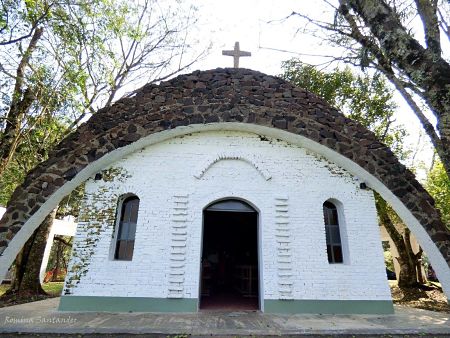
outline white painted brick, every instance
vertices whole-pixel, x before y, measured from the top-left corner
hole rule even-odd
[[[71,290],[73,295],[83,295],[145,297],[198,298],[202,232],[202,209],[219,198],[237,197],[248,201],[259,210],[260,263],[263,268],[261,284],[265,299],[349,299],[382,300],[391,299],[386,278],[373,194],[368,190],[360,190],[358,182],[345,171],[304,149],[278,140],[261,141],[258,135],[236,132],[205,132],[172,139],[135,152],[111,166],[125,170],[127,177],[108,182],[89,180],[86,185],[85,205],[94,206],[100,210],[105,207],[117,205],[118,196],[132,192],[141,198],[133,260],[129,262],[112,260],[114,219],[109,219],[102,225],[102,236],[95,245],[89,242],[97,235],[90,227],[95,221],[79,222],[74,249],[78,257],[91,254],[87,273],[81,276],[79,284]],[[346,242],[345,264],[329,264],[327,260],[322,204],[332,197],[343,204],[342,235]],[[81,262],[75,255],[71,261],[71,267]],[[242,159],[226,159],[237,156]]]

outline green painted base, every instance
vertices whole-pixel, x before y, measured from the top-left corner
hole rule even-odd
[[[135,297],[110,297],[88,296],[62,296],[59,305],[59,311],[81,311],[86,312],[90,311],[101,312],[197,312],[198,299],[177,299],[157,298]],[[264,312],[269,313],[302,314],[300,313],[319,314],[391,314],[395,312],[391,301],[359,300],[264,300]]]
[[[362,300],[264,300],[264,312],[269,313],[275,313],[298,314],[304,313],[315,314],[393,314],[394,312],[392,301]]]
[[[58,311],[81,311],[85,312],[89,311],[104,312],[196,312],[197,310],[198,299],[177,299],[157,298],[135,297],[111,297],[89,296],[61,296]]]

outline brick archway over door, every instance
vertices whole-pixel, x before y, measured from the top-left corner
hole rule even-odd
[[[122,153],[147,137],[183,126],[205,125],[211,123],[234,122],[278,129],[306,139],[321,149],[328,149],[327,155],[330,159],[345,158],[366,175],[374,182],[371,186],[391,203],[427,251],[447,293],[450,292],[450,234],[442,222],[431,197],[415,179],[413,174],[400,163],[389,149],[378,141],[372,133],[356,122],[351,120],[319,98],[278,78],[247,69],[218,69],[182,75],[158,85],[145,85],[133,97],[121,99],[109,108],[99,110],[92,118],[59,144],[50,158],[33,169],[27,176],[24,183],[16,189],[0,222],[0,273],[2,278],[21,247],[50,210],[66,195],[90,175],[101,169],[105,158]]]

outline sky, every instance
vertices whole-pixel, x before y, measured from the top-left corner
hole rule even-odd
[[[233,67],[233,57],[222,55],[222,50],[229,50],[233,49],[235,41],[239,41],[241,50],[252,52],[252,57],[240,57],[240,67],[253,69],[272,75],[277,75],[281,73],[281,62],[297,56],[304,62],[312,64],[323,64],[327,59],[321,58],[316,55],[339,55],[339,50],[324,43],[303,32],[304,28],[308,29],[300,19],[294,16],[287,19],[293,11],[326,21],[332,20],[334,16],[334,11],[322,1],[293,0],[239,0],[216,1],[210,0],[198,0],[194,2],[198,9],[199,19],[197,37],[203,43],[212,42],[210,53],[206,58],[195,65],[191,70],[198,69],[203,70],[221,67]],[[404,140],[410,148],[420,148],[414,163],[405,163],[409,165],[416,165],[423,161],[427,167],[431,161],[433,150],[426,136],[419,136],[422,132],[419,122],[399,94],[396,98],[399,108],[395,116],[397,122],[402,124],[408,129],[410,136]],[[418,173],[419,178],[425,178],[425,172],[420,169]]]
[[[220,67],[233,67],[232,57],[222,55],[222,50],[228,50],[233,49],[235,41],[239,41],[241,49],[252,53],[252,57],[240,58],[240,67],[253,69],[272,75],[281,74],[281,62],[301,53],[318,54],[319,47],[310,36],[297,33],[299,21],[294,18],[285,20],[294,10],[312,14],[320,17],[323,8],[317,5],[311,6],[309,1],[296,1],[286,0],[282,1],[266,0],[262,1],[252,0],[238,1],[234,0],[222,1],[201,0],[195,2],[199,11],[202,40],[210,40],[214,44],[209,57],[197,65],[201,69],[208,69]],[[292,51],[292,53],[278,51],[273,49]],[[313,61],[313,58],[305,58],[306,61]],[[321,48],[324,53],[326,48]]]

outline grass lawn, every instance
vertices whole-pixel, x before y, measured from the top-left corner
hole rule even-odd
[[[43,283],[43,289],[48,293],[51,295],[55,295],[56,296],[60,295],[62,291],[64,283],[62,282],[51,282],[47,283]],[[0,285],[0,296],[1,296],[10,288],[9,284],[2,284],[4,285]]]
[[[0,296],[2,296],[9,288],[9,284],[4,284],[0,285]]]
[[[54,295],[61,295],[63,289],[64,283],[65,282],[49,282],[43,284],[43,289],[48,293]]]

